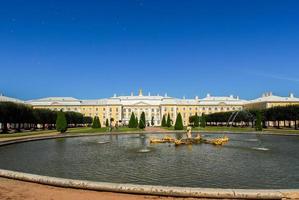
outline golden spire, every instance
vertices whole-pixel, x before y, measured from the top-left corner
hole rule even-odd
[[[143,94],[142,89],[139,89],[139,96],[143,96]]]

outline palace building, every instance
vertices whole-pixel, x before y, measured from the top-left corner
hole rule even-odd
[[[165,96],[145,94],[140,90],[137,96],[132,93],[128,96],[120,96],[114,95],[113,97],[102,99],[86,100],[82,100],[70,97],[51,97],[25,101],[15,99],[1,95],[0,97],[0,101],[11,101],[19,103],[25,103],[30,105],[34,108],[41,108],[54,110],[73,111],[82,113],[85,116],[89,116],[91,117],[98,116],[101,122],[105,123],[106,119],[110,119],[112,118],[124,124],[128,124],[132,111],[138,118],[142,112],[145,112],[147,124],[150,124],[153,118],[154,125],[160,126],[163,115],[170,114],[171,119],[175,121],[178,113],[181,113],[184,125],[187,125],[189,121],[189,117],[196,114],[200,115],[221,112],[238,111],[244,109],[263,109],[275,106],[299,105],[299,98],[297,98],[292,94],[288,97],[284,97],[276,96],[271,93],[266,93],[261,97],[250,101],[241,99],[232,95],[228,96],[213,96],[209,94],[203,98],[198,98],[197,96],[193,99],[179,98],[169,97],[166,93]]]

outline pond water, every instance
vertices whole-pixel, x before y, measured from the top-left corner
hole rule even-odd
[[[268,189],[299,188],[299,136],[286,136],[243,134],[229,134],[230,141],[225,146],[215,146],[208,144],[186,145],[176,147],[172,144],[149,144],[149,137],[164,137],[165,134],[146,135],[138,134],[128,135],[111,135],[42,140],[9,145],[0,147],[0,168],[17,171],[57,177],[106,182],[141,184],[154,185],[200,187],[223,188],[251,188]],[[223,135],[213,134],[205,134],[204,137],[218,137]],[[167,134],[175,138],[176,134]]]

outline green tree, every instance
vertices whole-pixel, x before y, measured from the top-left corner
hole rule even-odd
[[[255,127],[256,131],[262,131],[262,116],[261,112],[256,112],[256,120]]]
[[[167,127],[171,127],[171,120],[169,112],[168,114],[166,124]]]
[[[83,124],[88,125],[86,126],[90,126],[91,123],[92,125],[92,121],[93,121],[91,117],[89,116],[84,116],[83,119]]]
[[[194,119],[194,127],[199,127],[199,117],[196,112]]]
[[[204,113],[203,113],[200,119],[200,127],[205,128],[206,124],[206,117]]]
[[[63,133],[67,131],[67,121],[65,115],[63,111],[59,111],[57,114],[56,125],[57,132],[58,131],[61,133]]]
[[[101,128],[101,124],[98,116],[95,116],[93,120],[92,127],[93,128]]]
[[[135,112],[132,112],[129,122],[128,127],[131,128],[136,128],[136,124],[135,120],[136,120],[134,113]]]
[[[139,127],[140,129],[144,129],[146,126],[145,113],[143,112],[142,111],[139,122]]]
[[[138,118],[136,115],[135,122],[135,127],[133,128],[138,128],[139,125]]]
[[[151,121],[151,126],[152,126],[156,125],[154,123],[154,116],[152,116]]]
[[[166,127],[166,118],[164,114],[163,116],[161,126],[164,127]]]
[[[174,129],[177,130],[183,130],[184,128],[181,114],[179,113],[178,113],[175,124]]]
[[[107,127],[109,127],[109,121],[107,117],[105,125]]]

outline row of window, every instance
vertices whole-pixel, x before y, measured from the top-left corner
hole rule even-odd
[[[219,110],[223,111],[228,110],[226,111],[235,110],[239,110],[242,108],[240,107],[231,107],[233,108],[227,107],[204,107],[200,108],[204,111],[207,110],[213,110],[217,111]],[[196,111],[199,110],[201,109],[197,107],[194,108]],[[166,112],[169,110],[166,108],[164,108],[164,111]],[[189,111],[192,111],[192,107],[189,107]],[[186,109],[184,106],[182,110],[185,111]],[[174,111],[174,108],[169,109],[172,111]],[[176,110],[178,111],[179,109],[177,106]]]
[[[202,111],[207,111],[205,110],[213,111],[211,110],[218,111],[230,111],[241,110],[241,107],[231,107],[233,108],[227,107],[201,107]],[[76,108],[61,108],[63,109],[54,108],[55,111],[59,110],[66,111],[78,111],[78,109]],[[147,108],[143,109],[139,109],[142,112],[145,111],[147,114],[147,111],[151,110],[151,112],[155,112],[155,110],[158,114],[160,111],[160,109],[150,109]],[[128,108],[129,109],[124,109],[124,113],[125,115],[127,111],[128,112],[130,113],[134,111],[136,112],[138,110],[137,108],[132,109]],[[82,108],[83,111],[92,111],[92,108],[86,109],[87,108]],[[116,114],[118,114],[119,109],[117,108],[115,108]],[[195,109],[196,111],[201,110],[197,107],[195,107]],[[114,110],[111,108],[109,108],[109,112],[111,112]],[[166,108],[164,108],[164,111],[166,112],[169,110]],[[99,109],[97,108],[95,108],[95,111],[99,111]],[[173,112],[174,110],[174,108],[169,109]],[[190,106],[189,111],[192,111],[192,109]],[[184,106],[183,111],[187,110],[186,109]],[[105,107],[104,109],[103,107],[103,111],[106,111]],[[179,109],[180,108],[176,108],[177,112]]]

